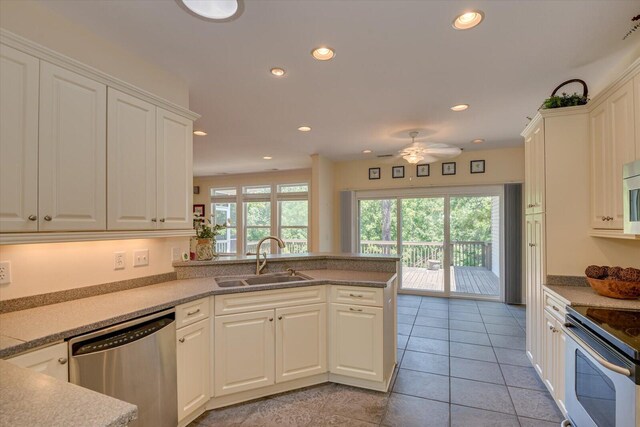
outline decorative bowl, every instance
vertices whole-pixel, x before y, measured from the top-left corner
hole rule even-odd
[[[640,295],[640,282],[632,282],[609,279],[599,279],[587,278],[587,281],[595,292],[603,296],[619,299],[637,299]]]

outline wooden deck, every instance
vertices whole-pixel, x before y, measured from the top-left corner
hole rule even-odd
[[[451,267],[451,292],[469,294],[492,296],[500,296],[500,285],[499,278],[491,271],[482,267]],[[425,268],[409,267],[403,267],[402,289],[407,290],[413,289],[417,290],[426,291],[443,292],[444,288],[444,269],[430,270]]]

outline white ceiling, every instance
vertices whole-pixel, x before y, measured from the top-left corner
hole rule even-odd
[[[98,34],[183,77],[190,85],[190,108],[202,115],[194,127],[208,131],[207,137],[194,137],[194,174],[203,175],[309,167],[309,154],[318,153],[339,160],[367,157],[360,152],[367,147],[378,153],[394,153],[410,142],[407,132],[414,129],[423,130],[417,140],[454,144],[467,149],[491,148],[521,144],[520,132],[545,97],[559,83],[570,78],[584,78],[593,88],[602,89],[605,72],[640,45],[640,33],[621,41],[631,24],[630,18],[639,12],[637,0],[569,1],[503,1],[305,0],[245,0],[243,14],[231,22],[214,23],[201,20],[185,12],[174,0],[93,0],[42,0],[47,7],[87,26]],[[454,17],[465,10],[477,8],[485,11],[485,20],[478,28],[458,32],[450,26]],[[318,63],[309,55],[312,48],[325,44],[336,49],[335,60]],[[273,66],[285,67],[287,75],[279,80],[268,73]],[[454,113],[448,107],[464,102],[472,105],[466,112]],[[304,123],[314,127],[311,133],[300,133],[296,128]],[[487,143],[475,146],[468,141],[483,137]],[[262,160],[268,154],[273,160]]]

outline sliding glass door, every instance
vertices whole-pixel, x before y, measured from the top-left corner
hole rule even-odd
[[[400,200],[401,206],[401,246],[403,277],[402,285],[404,289],[441,293],[445,292],[446,275],[445,262],[445,197],[425,197],[423,198],[404,198]]]
[[[401,291],[426,295],[457,296],[468,296],[500,300],[502,293],[501,277],[502,219],[502,187],[497,187],[430,189],[401,191],[392,198],[382,192],[377,199],[373,193],[358,194],[358,205],[359,251],[363,253],[396,254],[401,256],[402,268]]]

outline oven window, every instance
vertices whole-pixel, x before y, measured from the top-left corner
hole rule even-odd
[[[582,406],[598,427],[615,427],[616,391],[614,385],[610,379],[578,350],[576,353],[576,395],[578,400]]]
[[[640,189],[634,189],[629,191],[629,210],[630,208],[629,217],[631,222],[640,222]]]

